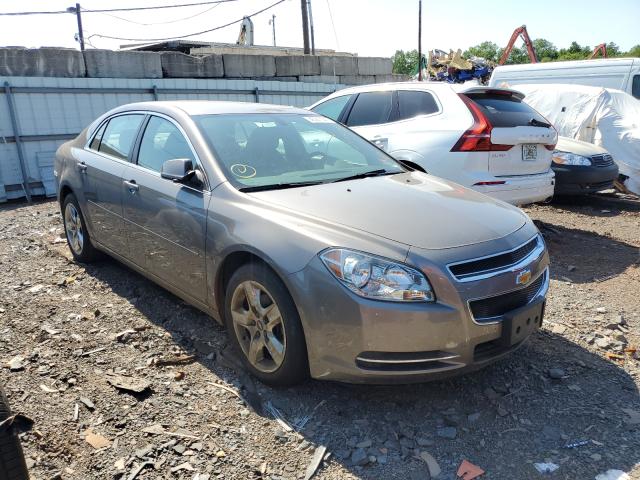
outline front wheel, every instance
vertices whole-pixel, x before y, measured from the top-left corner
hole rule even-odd
[[[99,252],[95,249],[91,243],[88,231],[87,232],[86,224],[77,200],[74,194],[70,193],[64,198],[62,205],[62,211],[64,227],[67,240],[70,249],[75,259],[82,263],[89,263],[99,258]]]
[[[233,274],[226,288],[225,305],[225,319],[230,339],[249,371],[264,383],[275,386],[289,386],[299,383],[308,377],[308,362],[306,346],[303,330],[295,304],[285,286],[275,273],[266,266],[258,263],[250,263],[242,266]]]

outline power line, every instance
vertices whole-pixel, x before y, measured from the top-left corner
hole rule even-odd
[[[222,29],[243,21],[244,17],[252,17],[264,12],[282,3],[287,0],[279,0],[269,6],[251,14],[245,16],[241,18],[223,25],[209,29],[193,33],[178,36],[161,38],[127,38],[111,36],[99,34],[93,34],[92,37],[95,36],[108,39],[117,40],[129,41],[154,42],[176,40],[184,38],[187,38]]]
[[[149,26],[162,25],[176,23],[194,18],[204,14],[212,10],[221,5],[219,2],[211,6],[200,12],[189,16],[178,19],[162,22],[157,22],[149,23],[139,22],[129,19],[108,13],[104,12],[96,12],[119,20],[138,25],[145,26]]]
[[[139,7],[118,8],[110,9],[86,9],[82,8],[83,12],[97,13],[118,12],[131,11],[152,10],[161,9],[187,7],[194,6],[218,4],[232,2],[239,0],[213,0],[211,1],[206,1],[193,3],[166,5]],[[57,11],[38,11],[16,12],[0,12],[0,16],[14,16],[37,15],[51,15],[60,14],[75,13],[75,7],[70,7],[69,9]]]
[[[81,9],[85,12],[97,13],[130,11],[151,10],[173,8],[195,6],[217,4],[237,1],[239,0],[217,0],[213,1],[208,1],[193,3],[184,4],[166,5],[155,6],[147,7],[131,7],[125,8],[103,9]]]

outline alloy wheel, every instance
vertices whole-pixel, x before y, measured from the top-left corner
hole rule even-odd
[[[286,348],[286,337],[282,315],[272,296],[264,286],[254,281],[244,281],[237,286],[233,293],[231,304],[231,315],[235,334],[246,357],[253,367],[262,372],[269,373],[276,371],[283,364]]]
[[[81,255],[84,243],[84,234],[80,215],[77,209],[73,203],[68,203],[65,209],[65,227],[67,239],[71,248],[76,255]]]

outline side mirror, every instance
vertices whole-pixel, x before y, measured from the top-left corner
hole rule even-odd
[[[171,159],[164,162],[161,171],[161,177],[177,183],[182,183],[187,181],[195,175],[195,171],[193,169],[193,165],[191,160],[186,158],[180,158],[176,159]]]

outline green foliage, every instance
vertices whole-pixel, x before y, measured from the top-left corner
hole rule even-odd
[[[418,53],[416,49],[409,51],[397,50],[392,58],[393,64],[393,73],[398,74],[413,75],[417,73],[418,69]]]
[[[621,52],[619,47],[616,43],[612,42],[609,42],[606,46],[607,52],[607,56],[609,57],[613,57],[622,56],[622,52]]]
[[[631,48],[625,55],[625,56],[632,57],[640,57],[640,44],[638,44]]]
[[[552,61],[558,59],[558,50],[553,43],[545,39],[539,38],[532,41],[533,46],[539,61],[544,62]]]
[[[468,59],[473,56],[481,57],[491,61],[498,62],[501,51],[497,44],[489,41],[485,41],[475,46],[471,47],[467,50],[463,52],[463,57]]]

